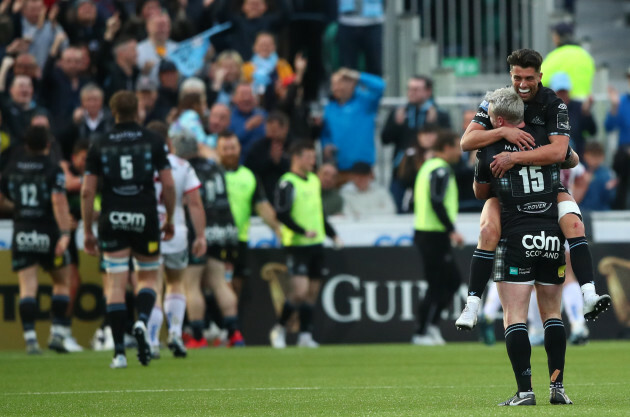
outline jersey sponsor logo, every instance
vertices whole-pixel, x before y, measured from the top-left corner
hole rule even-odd
[[[50,237],[46,234],[41,234],[34,231],[30,232],[18,232],[15,237],[16,246],[18,251],[23,251],[40,252],[45,253],[50,250]]]
[[[488,114],[484,112],[477,112],[476,114],[476,118],[477,117],[489,118]]]
[[[518,268],[516,267],[510,267],[509,270],[509,274],[512,275],[518,275]]]
[[[566,104],[562,103],[557,107],[562,110],[566,110],[568,109]]]
[[[537,114],[531,122],[531,124],[541,125],[545,125],[544,120],[538,115]]]
[[[205,234],[208,245],[216,245],[223,246],[229,244],[235,244],[238,240],[238,229],[233,225],[227,225],[223,226],[217,225],[213,225],[205,228]]]
[[[526,249],[525,253],[526,257],[540,257],[552,259],[559,259],[559,253],[561,246],[560,238],[556,236],[547,236],[543,230],[539,235],[524,235],[522,239],[522,246]]]
[[[522,205],[517,205],[517,209],[521,212],[533,214],[543,213],[550,209],[553,205],[553,203],[543,202],[529,202]]]
[[[157,251],[159,248],[159,242],[155,241],[152,241],[148,243],[148,251],[149,253],[153,253]]]
[[[146,223],[146,219],[144,214],[140,213],[122,212],[116,211],[112,211],[109,215],[109,220],[114,230],[141,231],[143,231]]]

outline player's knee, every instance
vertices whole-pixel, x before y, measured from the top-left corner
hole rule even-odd
[[[479,239],[480,249],[487,250],[494,250],[498,244],[500,237],[500,232],[494,224],[487,222],[489,223],[483,223],[481,226]]]
[[[560,219],[560,223],[561,229],[566,238],[572,238],[585,236],[585,230],[584,225],[581,219],[577,214],[573,213],[567,213]]]

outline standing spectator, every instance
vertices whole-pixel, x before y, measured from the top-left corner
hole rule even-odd
[[[139,105],[138,116],[140,124],[145,126],[149,123],[154,120],[164,121],[166,117],[166,114],[161,114],[157,111],[156,104],[158,95],[157,91],[158,87],[157,83],[146,76],[140,76],[136,85],[136,95]]]
[[[343,198],[341,197],[339,188],[337,188],[337,169],[332,163],[324,163],[319,168],[317,174],[321,182],[322,194],[322,202],[324,210],[324,215],[327,216],[341,214],[343,207]]]
[[[607,133],[619,129],[617,151],[614,157],[613,169],[616,173],[619,180],[619,184],[615,201],[613,204],[613,209],[623,210],[629,208],[628,196],[630,184],[630,93],[626,93],[621,98],[617,90],[611,87],[609,90],[609,98],[611,105],[605,121],[605,126]],[[630,68],[628,68],[626,75],[630,83]]]
[[[287,116],[280,112],[276,111],[270,113],[267,118],[265,125],[266,137],[256,142],[251,146],[250,151],[245,160],[245,166],[249,168],[257,177],[261,179],[266,195],[274,195],[275,189],[280,178],[284,174],[290,170],[290,159],[287,152],[288,144],[287,137],[289,130],[289,120]]]
[[[28,52],[35,56],[38,66],[42,69],[45,64],[50,50],[56,37],[60,34],[66,35],[61,26],[56,24],[55,20],[58,8],[52,8],[47,15],[43,0],[24,0],[21,2],[15,2],[14,6],[13,25],[16,38],[14,41],[18,47],[18,52]],[[65,48],[68,44],[67,38],[64,38],[61,48]],[[13,43],[6,48],[11,49]],[[42,23],[42,16],[44,19]]]
[[[152,15],[147,22],[146,26],[148,35],[147,39],[139,42],[137,47],[138,55],[138,65],[141,69],[143,74],[148,75],[153,80],[158,82],[158,74],[160,61],[168,56],[177,46],[176,42],[170,40],[171,26],[171,20],[167,13],[164,12]]]
[[[230,109],[227,105],[219,103],[215,103],[210,110],[208,118],[208,134],[204,143],[199,143],[199,154],[206,159],[217,159],[216,150],[218,137],[221,132],[228,130],[231,122],[231,113]]]
[[[72,122],[72,116],[74,111],[80,104],[80,90],[88,81],[80,75],[83,56],[83,51],[75,47],[69,47],[63,51],[57,65],[56,66],[55,55],[50,55],[43,72],[43,83],[46,87],[42,93],[44,102],[50,113],[52,124],[52,131],[57,138],[61,132],[69,127]]]
[[[59,19],[60,23],[64,28],[71,44],[87,44],[91,55],[94,56],[98,53],[104,38],[105,28],[105,20],[99,18],[95,0],[77,0],[74,4],[74,10],[69,10],[73,3],[62,1],[58,2],[60,8]]]
[[[245,160],[253,143],[265,136],[265,129],[264,122],[267,116],[266,112],[258,106],[257,99],[253,91],[252,85],[247,83],[242,83],[237,86],[234,94],[230,129],[236,134],[241,145],[241,161]]]
[[[287,0],[276,0],[277,10],[272,12],[268,11],[268,5],[266,0],[244,0],[239,14],[231,10],[233,3],[231,0],[214,0],[219,2],[216,10],[218,21],[223,22],[228,21],[232,23],[231,34],[229,43],[233,49],[237,51],[246,62],[252,57],[252,48],[257,34],[262,31],[266,31],[276,34],[288,23],[290,13],[290,9]]]
[[[350,181],[341,188],[340,193],[343,200],[343,213],[351,218],[358,219],[368,216],[396,214],[396,209],[391,196],[386,189],[380,186],[374,182],[374,176],[370,165],[363,162],[356,162],[351,169]]]
[[[238,52],[231,50],[227,50],[220,53],[215,64],[209,67],[209,78],[207,82],[208,90],[208,97],[209,103],[221,103],[227,105],[231,103],[233,94],[237,86],[241,79],[243,61]]]
[[[175,65],[172,61],[162,60],[159,66],[159,82],[158,97],[156,105],[159,112],[163,114],[169,114],[170,111],[177,106],[178,100],[178,95],[179,73]],[[205,97],[205,90],[204,92],[204,99]]]
[[[110,63],[110,68],[107,76],[104,81],[105,95],[107,100],[117,91],[122,90],[135,91],[136,82],[140,74],[140,71],[137,66],[138,55],[137,48],[137,41],[132,38],[123,38],[118,41],[113,50],[114,56],[114,62]]]
[[[586,179],[588,186],[586,193],[580,204],[581,210],[604,211],[610,210],[615,194],[615,188],[617,184],[617,180],[614,176],[613,172],[604,164],[605,155],[604,150],[601,144],[596,142],[591,142],[586,145],[584,153],[584,161],[587,168]]]
[[[338,19],[339,24],[338,31],[338,40],[341,65],[353,69],[358,69],[359,55],[364,54],[366,67],[365,71],[371,74],[382,75],[382,58],[384,11],[384,0],[339,0]]]
[[[458,192],[455,178],[450,166],[458,161],[461,155],[458,136],[452,132],[441,132],[438,137],[434,146],[435,157],[425,162],[418,174],[415,187],[415,231],[414,242],[422,256],[428,288],[424,299],[419,306],[418,311],[419,327],[411,342],[417,345],[440,345],[445,343],[438,326],[442,312],[449,304],[461,281],[460,275],[452,253],[452,245],[463,245],[463,237],[454,229],[458,210]]]
[[[571,98],[579,100],[585,100],[590,96],[592,87],[592,80],[595,73],[595,63],[593,58],[590,53],[573,41],[573,28],[572,24],[563,22],[554,26],[552,30],[552,39],[556,49],[552,50],[544,59],[541,67],[542,77],[542,85],[549,86],[552,75],[562,71],[568,75],[572,86],[570,93]]]
[[[356,162],[365,162],[372,166],[375,161],[375,146],[374,142],[375,122],[379,102],[385,89],[385,81],[377,76],[342,68],[331,76],[331,83],[333,100],[325,107],[321,137],[321,144],[324,150],[324,159],[328,161],[336,160],[337,166],[340,172],[340,181],[345,182],[348,172]]]
[[[121,20],[125,22],[122,26],[121,32],[126,36],[132,37],[139,42],[147,37],[147,23],[151,17],[163,13],[162,6],[160,0],[141,0],[136,2],[127,2],[119,3],[122,7],[119,8],[119,13],[122,13]],[[126,11],[125,5],[129,6]],[[135,3],[135,14],[133,9]]]
[[[24,52],[14,58],[8,55],[3,58],[0,68],[0,93],[5,93],[6,89],[6,86],[11,85],[14,77],[18,75],[25,75],[31,78],[32,83],[34,90],[33,96],[35,101],[39,100],[41,89],[41,80],[42,74],[41,70],[38,66],[34,56],[26,52]]]
[[[38,113],[45,112],[45,110],[37,105],[33,100],[33,87],[31,78],[25,75],[19,75],[14,77],[9,90],[9,97],[2,105],[3,125],[5,126],[6,132],[10,135],[12,143],[22,143],[22,139],[25,132],[30,123],[31,118]]]
[[[597,126],[591,112],[593,101],[592,95],[588,97],[583,101],[575,100],[570,97],[571,83],[568,74],[562,72],[558,72],[551,77],[550,84],[550,88],[555,91],[557,96],[562,99],[567,106],[570,123],[570,145],[580,158],[583,158],[585,143],[589,138],[594,137],[597,131]]]
[[[392,110],[389,115],[381,134],[382,144],[394,144],[394,158],[392,164],[393,172],[390,189],[399,213],[403,212],[402,204],[405,188],[396,173],[407,149],[414,146],[418,132],[427,124],[435,124],[443,128],[450,128],[450,117],[447,113],[437,108],[433,99],[433,82],[431,78],[420,75],[409,78],[407,85],[407,104]]]
[[[304,77],[308,67],[308,60],[299,53],[295,57],[294,63],[295,73],[294,77],[288,77],[283,80],[277,80],[275,84],[275,95],[277,100],[276,109],[286,113],[290,120],[290,136],[294,138],[309,138],[313,137],[312,130],[310,123],[310,110],[306,98],[305,91],[303,85]]]
[[[91,142],[99,135],[104,133],[113,127],[114,123],[113,118],[108,109],[104,108],[104,94],[102,89],[95,84],[91,83],[86,85],[81,89],[80,94],[81,106],[75,109],[73,113],[73,122],[59,138],[61,143],[64,159],[70,160],[76,143],[80,140],[88,140]]]
[[[186,132],[191,132],[195,137],[198,143],[206,143],[206,139],[207,135],[203,126],[202,117],[205,107],[204,97],[197,92],[190,92],[181,96],[178,107],[176,119],[172,124],[169,130],[169,137],[174,137],[178,135],[182,135]]]
[[[275,93],[274,88],[276,81],[282,81],[294,76],[291,66],[286,60],[279,58],[276,49],[276,44],[272,34],[266,32],[262,32],[257,35],[255,43],[253,48],[254,54],[251,60],[244,64],[243,69],[243,80],[252,84],[255,93],[262,98],[265,109],[272,109],[275,105]]]

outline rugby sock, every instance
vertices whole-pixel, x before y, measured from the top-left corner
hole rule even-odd
[[[584,325],[585,319],[582,313],[583,305],[583,298],[581,288],[577,282],[572,282],[564,285],[562,294],[563,306],[565,312],[569,320],[572,330],[575,326],[580,327]]]
[[[300,332],[312,332],[312,320],[314,305],[307,303],[302,303],[299,308]]]
[[[167,294],[164,299],[164,311],[168,320],[169,329],[169,333],[175,334],[176,336],[181,337],[184,317],[186,310],[186,297],[182,294],[173,293],[171,294]]]
[[[156,300],[156,293],[154,289],[148,288],[142,288],[138,293],[136,297],[136,308],[138,316],[138,320],[143,321],[146,325]]]
[[[286,300],[284,304],[282,312],[279,320],[279,324],[283,326],[285,326],[291,315],[295,310],[296,308],[290,301]]]
[[[480,249],[475,249],[471,262],[470,269],[469,290],[468,294],[481,297],[491,276],[494,262],[494,252]]]
[[[126,333],[131,334],[133,333],[133,326],[135,322],[135,296],[133,291],[125,291],[125,300],[127,315],[125,322],[125,329]]]
[[[507,351],[517,382],[519,392],[523,392],[532,391],[530,358],[531,356],[531,347],[528,336],[527,327],[526,323],[516,323],[507,327],[505,331],[505,338]]]
[[[147,325],[147,330],[149,335],[151,346],[159,346],[159,337],[161,329],[163,322],[163,312],[161,308],[157,305],[155,305],[152,310]]]
[[[589,246],[586,237],[578,237],[576,238],[571,238],[567,239],[570,250],[572,268],[579,284],[581,286],[588,283],[594,282],[594,276],[592,258]]]
[[[114,304],[108,304],[106,308],[108,318],[108,322],[111,327],[114,341],[114,356],[118,354],[125,354],[124,336],[127,317],[127,311],[125,303],[116,303]]]
[[[487,318],[485,319],[494,320],[498,312],[501,307],[501,304],[496,284],[492,283],[490,286],[486,295],[486,298],[483,309],[483,315]]]
[[[190,322],[190,324],[193,334],[193,338],[196,340],[201,340],[203,337],[204,324],[203,320],[194,320]]]
[[[565,361],[566,345],[566,337],[564,325],[561,319],[553,318],[548,320],[544,323],[545,333],[545,349],[547,353],[548,361],[548,366],[551,384],[560,384],[556,387],[562,387]]]
[[[238,320],[238,316],[225,316],[223,320],[225,328],[228,332],[228,337],[231,337],[234,333],[235,331],[239,330]]]
[[[52,297],[51,307],[52,317],[52,325],[70,326],[71,322],[70,318],[66,315],[70,299],[68,295],[62,295],[54,294]]]
[[[37,306],[37,302],[35,298],[31,297],[20,298],[19,305],[19,312],[24,332],[31,330],[34,330]]]

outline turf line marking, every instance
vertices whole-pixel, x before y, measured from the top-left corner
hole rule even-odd
[[[180,392],[233,392],[256,391],[309,391],[332,390],[381,390],[404,389],[461,389],[460,385],[436,386],[372,386],[316,387],[258,387],[244,388],[240,387],[234,388],[202,388],[180,389],[140,389],[118,390],[101,390],[79,391],[36,392],[4,392],[1,396],[43,396],[50,395],[108,394],[131,393],[167,393],[171,392],[175,393]],[[615,385],[628,385],[625,383],[577,383],[570,386],[592,386]],[[502,388],[506,385],[489,385],[484,388]]]

